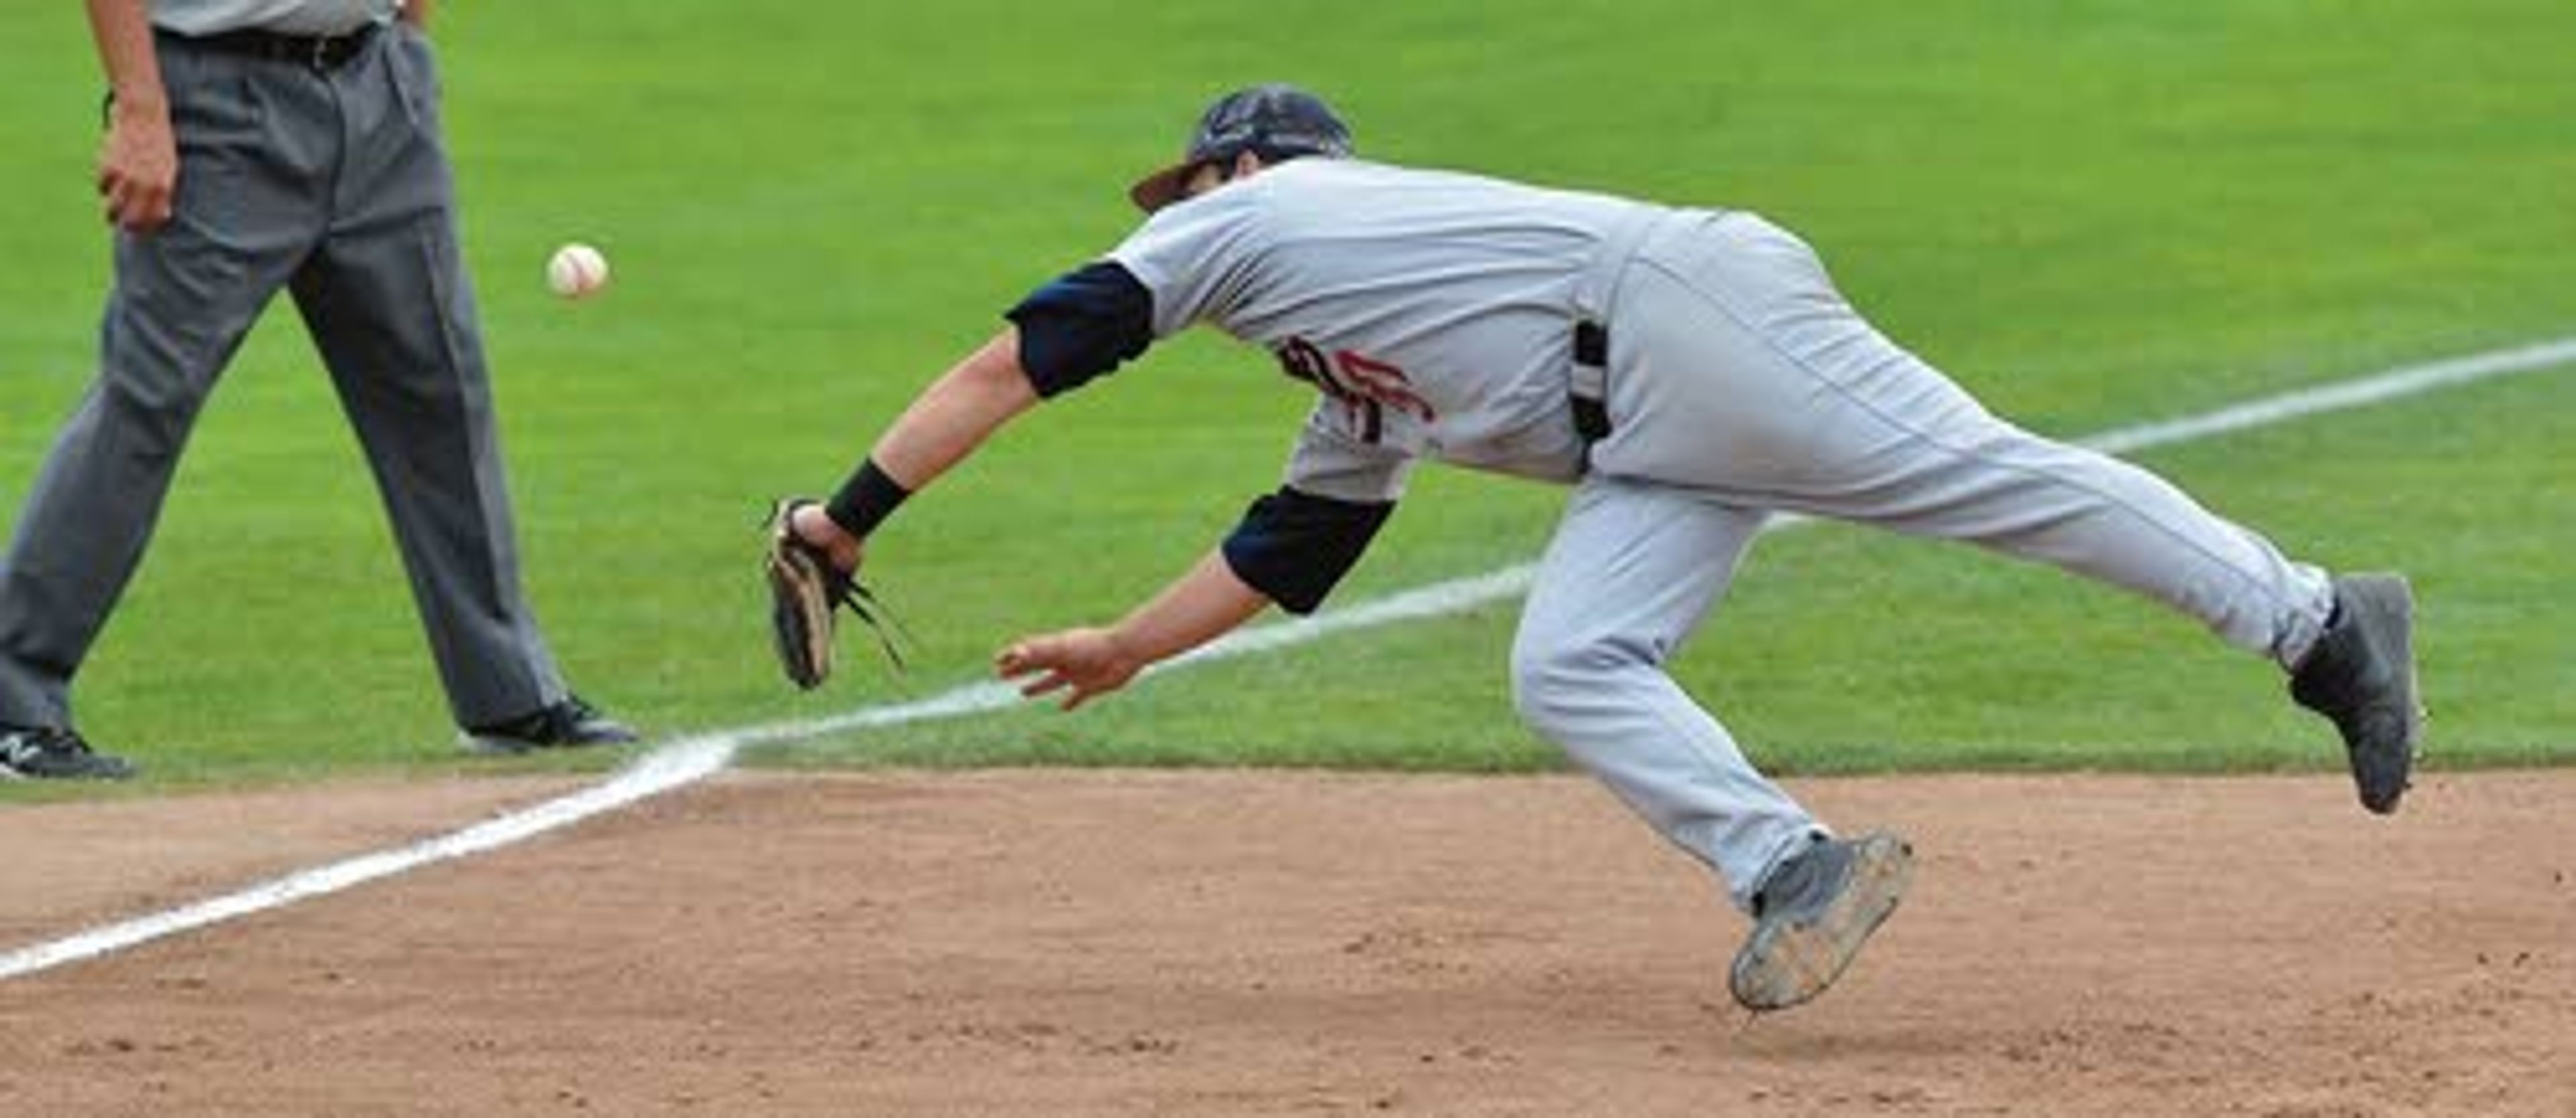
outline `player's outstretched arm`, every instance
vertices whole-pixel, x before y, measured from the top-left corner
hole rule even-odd
[[[902,667],[902,630],[859,577],[866,539],[902,502],[970,454],[1006,422],[1025,411],[1040,397],[1020,362],[1018,329],[1007,329],[954,365],[923,391],[878,440],[870,455],[827,502],[793,497],[780,500],[765,527],[763,569],[770,594],[769,618],[775,650],[786,678],[802,690],[816,688],[830,676],[833,638],[840,610],[845,607],[877,632],[884,649],[897,668]]]
[[[995,658],[997,671],[1006,679],[1020,681],[1023,695],[1035,697],[1064,692],[1063,707],[1070,711],[1094,696],[1119,689],[1148,666],[1202,645],[1241,625],[1269,605],[1271,600],[1237,576],[1221,550],[1211,552],[1188,573],[1113,626],[1080,628],[1021,638],[1003,649]]]
[[[1002,425],[1032,407],[1040,398],[1020,364],[1018,330],[1005,328],[926,388],[878,441],[869,456],[895,480],[916,493],[975,450]]]
[[[894,487],[876,491],[896,501],[922,489],[981,446],[999,428],[1034,405],[1040,399],[1020,364],[1017,328],[1008,328],[968,355],[926,388],[883,434],[870,453],[866,470],[873,471],[879,483]],[[856,570],[866,529],[892,507],[882,496],[875,503],[884,507],[852,510],[848,486],[835,506],[808,505],[798,509],[791,520],[798,537],[826,551],[842,570]],[[867,523],[848,525],[850,519],[865,519]],[[858,486],[863,504],[866,487]]]

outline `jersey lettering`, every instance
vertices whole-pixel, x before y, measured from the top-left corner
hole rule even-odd
[[[1353,435],[1366,444],[1383,442],[1385,410],[1391,407],[1412,415],[1427,425],[1437,417],[1434,408],[1415,391],[1401,368],[1347,349],[1335,350],[1329,359],[1320,348],[1303,338],[1290,337],[1273,348],[1284,374],[1309,383],[1340,405]]]

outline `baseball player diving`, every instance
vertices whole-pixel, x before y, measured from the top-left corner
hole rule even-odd
[[[1972,543],[2056,566],[2154,598],[2286,670],[2292,698],[2336,724],[2364,807],[2396,811],[2420,738],[2408,583],[2391,574],[2329,577],[2135,465],[2040,437],[1994,417],[1945,375],[1880,334],[1838,292],[1808,244],[1751,211],[1681,208],[1357,159],[1346,124],[1313,93],[1279,84],[1228,93],[1204,112],[1181,161],[1134,184],[1129,197],[1150,216],[1110,252],[1040,287],[1005,314],[1009,324],[921,392],[829,501],[781,501],[769,550],[780,654],[793,680],[810,687],[827,671],[835,602],[870,607],[855,581],[866,541],[897,508],[1038,402],[1086,385],[1196,322],[1262,347],[1317,394],[1275,490],[1252,501],[1237,527],[1189,571],[1119,621],[1012,640],[995,658],[999,674],[1071,709],[1275,606],[1304,615],[1354,566],[1425,459],[1567,485],[1570,499],[1525,604],[1510,660],[1517,711],[1667,838],[1710,868],[1754,924],[1730,971],[1733,997],[1757,1012],[1805,1003],[1833,983],[1906,891],[1912,849],[1893,834],[1842,838],[1751,765],[1723,725],[1669,677],[1664,665],[1710,613],[1765,520],[1784,510]]]

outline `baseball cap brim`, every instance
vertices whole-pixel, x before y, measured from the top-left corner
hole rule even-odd
[[[1156,172],[1134,183],[1127,194],[1134,204],[1147,213],[1152,213],[1181,199],[1185,192],[1188,179],[1200,164],[1198,160],[1186,160]]]

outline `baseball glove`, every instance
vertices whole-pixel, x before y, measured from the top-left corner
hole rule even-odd
[[[791,517],[798,508],[816,503],[799,497],[778,500],[769,519],[765,563],[772,604],[771,619],[775,648],[786,677],[800,689],[812,690],[830,676],[838,608],[846,608],[870,629],[893,668],[899,671],[906,665],[902,647],[910,636],[855,574],[840,570],[823,549],[804,541],[792,531]]]

